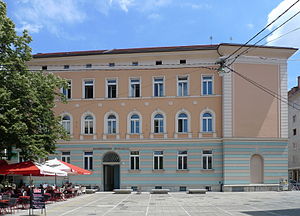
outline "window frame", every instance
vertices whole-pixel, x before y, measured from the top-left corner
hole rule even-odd
[[[119,117],[118,113],[117,113],[113,111],[109,111],[111,112],[107,112],[104,116],[104,134],[109,135],[118,135],[119,133]],[[107,133],[109,132],[108,123],[108,117],[111,115],[113,115],[117,118],[115,119],[116,125],[116,133]]]
[[[201,95],[203,96],[214,95],[214,75],[208,74],[202,74],[201,77]],[[208,85],[207,86],[207,92],[205,95],[204,92],[204,82],[207,82],[205,83],[211,82],[211,93],[208,93]],[[203,79],[205,78],[203,77],[211,77],[211,79],[207,81]]]
[[[189,96],[189,75],[177,75],[177,97],[184,97]],[[181,87],[182,89],[180,94],[179,88],[180,89],[179,85],[184,83],[186,83],[186,95],[183,93],[185,92],[183,87]],[[186,78],[186,80],[178,80],[182,78]]]
[[[81,134],[84,135],[95,135],[96,133],[96,117],[93,113],[89,112],[85,112],[85,114],[84,112],[81,118]],[[86,134],[85,131],[85,120],[86,116],[87,116],[90,115],[93,117],[92,128],[93,126],[93,133]]]
[[[67,100],[73,99],[72,98],[72,81],[73,80],[69,79],[67,80],[66,80],[68,84],[67,83],[67,88],[61,88],[61,92],[65,97]]]
[[[86,151],[84,152],[83,153],[83,165],[84,169],[89,170],[93,170],[93,151]],[[87,153],[91,153],[92,154],[87,154]],[[86,160],[87,157],[87,161]],[[87,162],[87,164],[85,163]]]
[[[153,87],[152,85],[153,91],[153,97],[160,97],[165,97],[165,77],[163,76],[156,76],[152,78],[153,82]],[[155,94],[155,88],[156,84],[162,84],[162,95],[160,95],[159,92],[157,96]],[[162,79],[162,81],[155,81],[155,79]],[[159,89],[160,91],[160,86]]]
[[[106,81],[105,90],[106,94],[105,97],[110,99],[117,98],[118,98],[118,78],[113,78],[113,77],[111,78],[106,78],[106,79],[105,83]],[[112,84],[109,84],[109,81],[115,81],[116,90],[115,97],[109,97],[109,86]]]
[[[200,114],[200,132],[203,133],[215,133],[216,124],[215,120],[216,122],[216,115],[214,111],[209,109],[207,109],[203,110]],[[210,131],[204,131],[203,116],[206,112],[207,113],[211,114],[212,118],[211,116],[212,122],[211,122],[212,124],[212,130]]]
[[[177,155],[177,170],[188,170],[188,151],[186,150],[178,150]],[[186,158],[186,167],[184,167],[184,158]],[[182,158],[181,163],[181,168],[179,167],[180,163],[179,162],[180,158]],[[182,152],[187,152],[185,153],[180,153]]]
[[[71,152],[69,151],[62,151],[61,154],[61,160],[65,162],[70,163],[71,161]]]
[[[84,78],[82,81],[82,88],[83,86],[82,91],[82,98],[85,99],[94,99],[95,97],[95,79],[93,78]],[[86,86],[92,86],[93,92],[92,90],[93,97],[86,98],[85,95],[86,97]],[[91,81],[94,83],[91,85],[86,85],[85,82],[87,81]]]
[[[164,170],[164,151],[162,150],[158,150],[160,151],[154,151],[153,154],[153,170]],[[159,158],[157,160],[158,164],[157,162],[157,168],[154,167],[156,167],[155,164],[155,157]],[[156,154],[156,152],[160,152],[163,154]],[[162,163],[161,161],[162,159]]]
[[[62,114],[61,115],[61,123],[63,127],[66,131],[68,135],[69,135],[73,134],[73,130],[72,121],[73,123],[72,115],[68,113],[64,113]],[[69,134],[64,125],[64,124],[68,122],[63,122],[65,121],[69,121]],[[69,120],[64,120],[62,119],[66,116],[67,116],[71,119]]]
[[[143,97],[141,96],[142,90],[141,91],[142,83],[141,78],[139,77],[129,77],[129,97],[132,98],[139,98]],[[134,94],[132,91],[132,85],[137,85],[138,84],[133,84],[132,81],[133,80],[139,80],[138,85],[139,83],[139,96],[136,96],[136,91],[134,88]]]
[[[185,110],[180,110],[180,111],[176,113],[176,120],[175,118],[176,124],[176,133],[184,134],[185,133],[189,133],[190,131],[190,116],[189,112],[188,112]],[[179,131],[179,121],[182,120],[186,120],[187,124],[186,122],[186,131],[182,130],[183,131]],[[184,113],[186,116],[186,118],[184,119],[178,116],[183,113]],[[182,124],[184,129],[184,122]]]
[[[129,158],[129,169],[132,170],[140,170],[140,151],[135,151],[137,150],[133,151],[130,151]],[[136,153],[137,152],[137,154],[133,154],[134,151]],[[133,167],[132,164],[132,159],[133,161]]]
[[[155,134],[164,134],[165,132],[165,122],[166,124],[165,115],[162,113],[158,112],[154,114],[152,122],[153,130],[152,132]],[[156,118],[156,114],[157,115],[159,114],[163,116],[162,118]],[[155,122],[157,121],[158,123],[158,127],[157,125],[158,130],[156,133],[156,127]],[[161,125],[161,120],[162,122],[162,126]],[[161,127],[162,128],[162,132],[161,129]]]
[[[202,150],[202,169],[205,170],[213,170],[213,151],[212,149],[208,149],[206,150]],[[209,168],[209,156],[211,159],[211,168]],[[206,167],[204,167],[204,162],[203,164],[204,158],[206,158]],[[206,151],[210,151],[212,153],[203,153]]]

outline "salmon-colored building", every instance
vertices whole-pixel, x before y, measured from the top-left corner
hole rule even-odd
[[[70,141],[57,141],[56,157],[93,171],[92,176],[71,176],[71,182],[80,184],[97,186],[103,191],[109,191],[115,188],[128,188],[144,190],[155,188],[167,188],[174,192],[191,188],[206,188],[210,190],[219,191],[222,185],[225,191],[267,190],[276,188],[282,179],[287,179],[288,171],[288,105],[268,94],[225,67],[220,69],[216,62],[234,52],[241,45],[233,44],[219,44],[217,45],[204,45],[165,47],[121,49],[36,54],[28,64],[31,69],[49,71],[68,80],[70,88],[62,89],[68,100],[67,105],[58,101],[54,112],[61,117],[63,125],[70,134]],[[274,47],[258,47],[250,46],[247,52],[230,65],[231,69],[271,90],[282,97],[287,97],[287,59],[297,50],[292,48]]]

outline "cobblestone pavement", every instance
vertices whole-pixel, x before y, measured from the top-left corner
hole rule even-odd
[[[68,200],[47,205],[46,216],[90,216],[94,215],[111,216],[138,216],[142,215],[149,216],[159,215],[168,216],[194,216],[198,215],[209,216],[300,216],[300,191],[289,191],[287,192],[238,192],[230,193],[210,192],[206,194],[188,194],[184,193],[154,194],[144,193],[138,194],[134,193],[130,194],[114,194],[107,192],[101,192],[93,194],[84,195]],[[20,216],[28,215],[28,211],[23,210],[15,213],[15,215]],[[34,210],[34,215],[41,215],[39,210]]]

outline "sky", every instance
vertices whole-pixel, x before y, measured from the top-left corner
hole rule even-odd
[[[34,40],[30,45],[33,50],[33,54],[38,53],[109,49],[166,46],[194,45],[226,43],[244,43],[293,4],[296,0],[186,0],[4,0],[7,4],[7,13],[16,25],[16,29],[19,34],[26,28]],[[300,14],[259,43],[274,46],[284,46],[300,48]],[[288,62],[288,85],[289,89],[297,85],[297,76],[300,76],[300,50]],[[300,1],[277,21],[268,28],[262,35],[251,42],[253,44],[262,37],[268,34],[277,27],[300,10]]]

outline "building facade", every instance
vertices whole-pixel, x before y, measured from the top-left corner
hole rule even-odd
[[[298,85],[292,88],[288,93],[288,98],[290,106],[289,107],[289,160],[289,165],[288,163],[289,171],[289,179],[299,182],[300,180],[300,126],[300,75],[298,78]]]
[[[250,184],[258,184],[262,187],[274,187],[282,179],[287,179],[288,154],[287,150],[288,136],[288,109],[287,105],[264,92],[226,68],[220,71],[215,63],[221,56],[226,57],[240,47],[234,44],[220,44],[218,45],[142,48],[36,54],[28,64],[32,70],[42,70],[53,73],[68,80],[69,87],[61,90],[68,100],[67,105],[58,101],[54,112],[61,117],[62,124],[70,135],[70,141],[58,141],[55,157],[93,171],[93,175],[70,177],[73,183],[97,186],[103,191],[109,191],[115,188],[131,188],[145,191],[155,188],[168,188],[172,191],[186,190],[188,188],[205,188],[219,192],[222,185],[224,190],[249,190]],[[292,48],[270,47],[251,47],[249,51],[234,62],[230,67],[235,71],[267,87],[281,96],[287,96],[287,59],[297,50]]]

